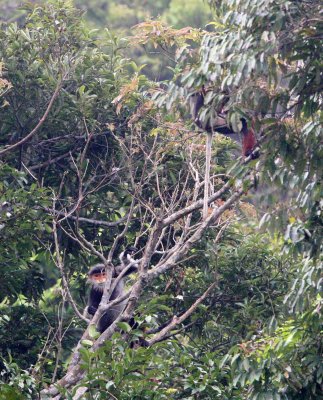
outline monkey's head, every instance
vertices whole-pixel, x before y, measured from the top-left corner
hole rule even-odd
[[[104,264],[98,264],[94,266],[93,266],[88,273],[88,281],[94,286],[98,288],[103,288],[107,278],[106,276],[106,272]]]

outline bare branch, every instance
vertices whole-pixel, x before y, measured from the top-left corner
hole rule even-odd
[[[48,166],[55,163],[56,162],[69,156],[70,152],[70,149],[68,152],[64,153],[61,155],[54,158],[50,158],[46,161],[42,163],[37,164],[30,167],[29,166],[30,171],[32,171],[43,168],[44,167]]]
[[[207,133],[206,150],[206,157],[205,170],[204,191],[204,195],[203,214],[203,218],[206,219],[208,214],[208,201],[209,195],[210,175],[211,154],[212,148],[212,142],[213,136],[212,132]]]
[[[64,217],[72,220],[91,224],[92,225],[110,227],[114,227],[119,225],[123,223],[127,220],[128,216],[128,215],[119,219],[119,220],[114,222],[110,222],[83,217],[77,217],[65,212],[55,210],[54,213],[55,215]],[[53,210],[44,207],[43,209],[48,212],[53,212]]]
[[[206,229],[210,226],[245,193],[243,189],[239,189],[221,206],[215,209],[207,219],[203,221],[191,236],[185,240],[185,242],[181,245],[179,249],[170,256],[167,261],[162,263],[154,268],[148,272],[148,279],[150,280],[165,272],[169,269],[173,267],[180,259],[184,257],[197,241],[201,239],[202,236]],[[203,207],[203,199],[200,206]]]
[[[177,220],[197,210],[202,208],[204,203],[204,200],[198,200],[190,205],[174,213],[168,217],[163,220],[162,223],[164,226],[169,225],[173,223]],[[224,194],[233,184],[231,181],[229,181],[223,185],[221,189],[220,189],[212,195],[209,198],[207,203],[210,204],[214,202],[216,200],[222,197]]]

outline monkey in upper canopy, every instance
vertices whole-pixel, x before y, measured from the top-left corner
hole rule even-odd
[[[252,127],[249,127],[245,118],[241,118],[242,128],[239,134],[233,131],[232,127],[227,123],[226,116],[225,112],[221,113],[221,111],[213,121],[210,117],[204,123],[200,118],[200,112],[204,104],[204,100],[206,93],[204,86],[200,91],[193,94],[190,98],[190,112],[194,119],[194,121],[199,128],[203,129],[207,132],[216,132],[224,135],[229,137],[234,140],[240,142],[240,135],[242,136],[242,154],[246,157],[250,156],[254,159],[259,157],[258,153],[254,151],[257,145],[257,141],[255,133]]]

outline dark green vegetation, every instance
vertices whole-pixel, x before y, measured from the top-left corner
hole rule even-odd
[[[3,23],[0,38],[0,400],[35,399],[48,388],[41,398],[55,398],[58,389],[64,399],[72,399],[79,387],[85,389],[81,399],[276,399],[318,399],[322,394],[322,359],[320,278],[322,262],[322,93],[322,23],[319,1],[257,0],[226,0],[211,3],[215,17],[210,32],[170,28],[159,21],[148,21],[140,26],[130,43],[106,30],[91,30],[95,11],[103,25],[113,6],[136,10],[136,23],[141,21],[141,2],[111,2],[108,14],[105,2],[88,2],[90,23],[68,2],[58,1],[42,6],[31,6],[18,23]],[[128,281],[130,301],[121,321],[102,338],[81,319],[86,300],[86,274],[90,265],[107,260],[117,264],[119,253],[130,243],[140,248],[141,272]],[[210,194],[223,190],[209,209],[209,217],[201,219],[205,162],[205,135],[197,131],[188,115],[189,96],[204,86],[208,91],[201,119],[222,111],[224,98],[231,94],[225,106],[232,126],[238,128],[243,115],[261,136],[261,158],[244,163],[234,145],[221,137],[213,141]],[[138,42],[164,55],[177,54],[170,64],[172,77],[160,85],[148,79],[137,60],[126,57],[129,46],[135,56]],[[147,2],[153,14],[169,14],[169,21],[179,28],[192,23],[184,18],[174,22],[178,2]],[[146,348],[128,345],[143,335],[150,345]],[[128,321],[134,316],[139,326],[131,331]],[[65,371],[77,376],[73,381]],[[75,347],[82,336],[81,348]]]

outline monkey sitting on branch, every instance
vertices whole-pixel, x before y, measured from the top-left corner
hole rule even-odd
[[[105,284],[107,278],[104,264],[97,264],[91,268],[88,274],[88,281],[91,285],[87,306],[84,313],[90,318],[96,313],[101,301]],[[136,262],[132,257],[137,251],[137,247],[129,246],[119,255],[120,263],[115,269],[113,279],[116,279],[125,268],[127,268],[127,270],[122,278],[118,282],[111,294],[109,301],[115,300],[125,294],[125,277],[135,272],[138,270],[138,266]],[[103,313],[98,323],[97,330],[101,333],[105,331],[119,316],[123,311],[128,300],[123,300]]]

